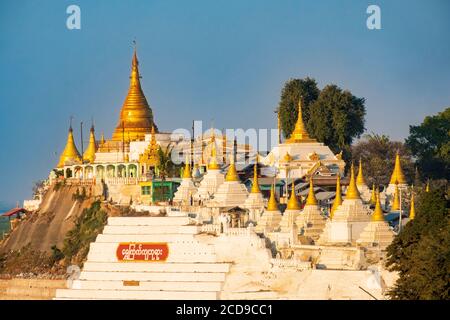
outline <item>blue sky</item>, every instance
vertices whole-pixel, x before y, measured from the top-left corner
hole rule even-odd
[[[84,121],[86,129],[93,116],[98,134],[103,130],[108,138],[117,122],[120,108],[127,92],[133,39],[137,38],[143,89],[154,112],[156,122],[161,130],[168,131],[181,127],[190,128],[192,120],[214,121],[216,128],[274,128],[276,124],[273,111],[277,105],[283,83],[290,78],[314,77],[321,87],[329,83],[334,83],[360,97],[366,97],[366,131],[387,134],[394,139],[403,140],[408,134],[409,124],[419,124],[425,115],[434,114],[450,105],[450,1],[433,1],[260,1],[241,0],[193,1],[18,1],[8,0],[0,2],[0,131],[1,137],[0,170],[0,199],[12,203],[30,196],[33,182],[45,177],[56,162],[65,144],[69,116],[73,114],[77,141],[79,146],[79,122]],[[382,30],[367,30],[366,25],[366,7],[375,3],[381,7]],[[66,25],[66,9],[71,3],[81,7],[81,30],[67,30]]]

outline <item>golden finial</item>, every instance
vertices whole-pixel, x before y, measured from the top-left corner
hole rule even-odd
[[[310,176],[310,184],[308,196],[306,201],[305,205],[316,205],[318,204],[317,200],[315,196],[313,182],[312,176]]]
[[[292,158],[290,154],[288,153],[290,152],[286,152],[286,153],[283,158],[283,161],[287,163],[292,161]]]
[[[274,184],[272,184],[271,189],[270,197],[268,203],[267,211],[278,211],[278,206],[277,202],[275,198],[275,191]]]
[[[295,188],[294,181],[292,181],[292,186],[291,195],[288,202],[287,206],[287,210],[300,210],[300,206],[296,195],[295,192]]]
[[[311,142],[315,141],[315,139],[311,139],[305,127],[302,115],[302,97],[301,97],[298,103],[298,115],[294,130],[291,134],[290,138],[285,142],[290,143],[307,142]]]
[[[102,146],[105,142],[104,134],[102,131],[101,136],[100,143]]]
[[[225,181],[239,181],[239,178],[236,170],[234,158],[232,155],[230,158],[230,165],[228,171],[226,175]]]
[[[393,204],[391,210],[392,211],[399,211],[400,209],[400,205],[399,192],[398,183],[396,183],[395,186],[395,188],[393,200]]]
[[[351,171],[349,187],[347,188],[346,195],[345,199],[360,199],[360,195],[355,182],[354,171],[354,166],[352,161],[351,167]]]
[[[414,197],[414,193],[412,193],[411,196],[410,210],[409,217],[410,220],[414,220],[415,218],[415,208]]]
[[[255,163],[254,166],[254,175],[253,182],[251,190],[251,193],[259,193],[261,192],[258,181],[257,167],[257,163]]]
[[[338,174],[336,182],[336,194],[332,207],[330,211],[330,218],[332,219],[336,210],[342,203],[342,198],[340,180],[340,175]]]
[[[72,125],[70,126],[68,135],[65,148],[64,148],[63,152],[60,157],[59,163],[58,163],[57,167],[60,168],[64,166],[66,162],[73,163],[80,163],[82,162],[80,154],[78,151],[74,142]]]
[[[371,220],[374,221],[384,221],[384,218],[383,211],[382,211],[379,197],[379,193],[377,192],[375,208],[373,213],[372,216]]]
[[[212,128],[211,144],[212,142],[211,150],[211,154],[210,161],[208,165],[208,170],[216,170],[220,169],[220,165],[217,162],[217,155],[215,139],[214,131]]]
[[[376,203],[376,199],[377,199],[375,188],[375,184],[373,183],[371,196],[370,200],[370,204],[373,205],[377,204]]]
[[[425,190],[427,193],[430,192],[430,187],[429,180],[427,180],[426,189]]]
[[[185,167],[183,173],[183,177],[181,178],[186,179],[190,179],[192,177],[191,173],[190,162],[187,156],[186,157]]]
[[[357,186],[363,185],[367,184],[366,183],[363,175],[362,164],[361,156],[359,160],[359,165],[357,178],[356,181]]]
[[[83,159],[90,163],[93,163],[95,159],[96,147],[94,130],[94,126],[92,126],[90,130],[90,136],[88,148],[85,151],[83,155]]]
[[[402,184],[406,184],[406,180],[402,170],[401,165],[399,152],[397,149],[396,155],[394,169],[390,180],[390,184],[396,184],[394,183]]]

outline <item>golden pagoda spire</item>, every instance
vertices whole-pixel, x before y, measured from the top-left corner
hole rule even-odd
[[[399,211],[400,209],[400,205],[399,192],[398,183],[395,184],[395,189],[393,198],[393,202],[392,206],[391,211]]]
[[[105,143],[104,133],[102,131],[101,136],[100,143],[101,145]]]
[[[119,141],[126,140],[124,141],[137,140],[144,140],[145,134],[149,133],[154,124],[153,119],[153,115],[145,96],[142,90],[140,82],[139,64],[135,46],[132,61],[129,89],[121,110],[118,124],[112,136],[112,140]]]
[[[312,142],[317,141],[314,139],[310,138],[310,137],[305,127],[302,115],[302,97],[301,97],[298,103],[298,115],[296,123],[294,129],[291,134],[290,138],[285,142],[289,143],[310,142]]]
[[[254,174],[252,186],[251,191],[251,193],[261,193],[261,192],[258,181],[257,164],[256,162],[254,165]]]
[[[384,218],[383,211],[382,211],[379,197],[379,193],[377,192],[376,198],[376,202],[374,211],[371,218],[372,221],[384,221]]]
[[[412,193],[411,196],[410,210],[409,217],[410,220],[414,220],[415,218],[415,208],[414,197],[414,193]]]
[[[430,187],[429,180],[427,180],[427,182],[425,192],[429,192],[430,191]]]
[[[83,155],[83,159],[90,163],[93,163],[95,159],[96,147],[95,137],[94,130],[94,126],[91,126],[90,133],[89,143],[88,147],[85,151]]]
[[[66,145],[63,152],[60,157],[59,163],[58,163],[57,167],[60,168],[64,166],[66,162],[71,163],[80,163],[82,162],[80,154],[78,151],[74,142],[72,125],[70,125],[69,131],[67,139]]]
[[[208,166],[208,170],[218,170],[220,169],[220,165],[217,162],[217,155],[215,139],[214,130],[211,137],[212,148],[211,146],[211,155],[210,160]]]
[[[397,184],[395,183],[402,184],[406,184],[406,180],[402,170],[401,165],[399,152],[397,149],[396,155],[394,169],[390,180],[390,184]]]
[[[360,195],[356,185],[354,174],[354,166],[352,161],[351,167],[351,171],[349,187],[347,188],[346,195],[345,199],[360,199]]]
[[[225,181],[239,181],[239,178],[236,169],[235,164],[234,157],[233,154],[230,158],[230,165],[227,173],[225,179]]]
[[[376,205],[376,200],[377,198],[375,188],[375,184],[373,183],[371,196],[370,200],[370,204],[372,205]]]
[[[340,175],[338,174],[336,182],[336,194],[332,207],[330,211],[330,218],[332,219],[336,210],[342,203],[342,198],[340,180]]]
[[[363,175],[362,164],[361,156],[359,160],[359,165],[357,178],[356,181],[357,186],[363,185],[367,184],[366,183]]]
[[[271,189],[270,197],[268,203],[267,211],[278,211],[278,205],[275,196],[275,191],[274,184],[272,184]]]
[[[308,196],[306,201],[305,205],[316,205],[318,204],[317,200],[315,196],[313,182],[312,176],[310,176],[310,184]]]
[[[190,164],[189,158],[186,155],[186,159],[185,166],[183,173],[183,177],[181,178],[185,179],[189,179],[192,178]]]
[[[294,181],[292,181],[291,194],[287,206],[287,210],[300,210],[300,206],[296,195],[295,192],[295,188]]]

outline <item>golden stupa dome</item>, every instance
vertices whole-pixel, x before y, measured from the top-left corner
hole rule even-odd
[[[140,79],[136,49],[135,49],[133,55],[129,89],[121,110],[118,124],[111,139],[117,141],[123,141],[144,140],[145,135],[151,132],[152,127],[154,124],[152,111],[141,88]]]
[[[66,145],[62,154],[61,154],[59,162],[57,166],[59,168],[63,167],[66,164],[79,164],[82,162],[80,154],[77,149],[74,142],[73,133],[72,127],[70,126],[68,135]]]

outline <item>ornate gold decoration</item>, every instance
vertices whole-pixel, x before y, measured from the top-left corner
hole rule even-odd
[[[314,151],[314,152],[308,155],[309,160],[314,161],[318,161],[320,160],[320,156]]]
[[[160,161],[158,153],[158,147],[155,135],[155,131],[154,127],[152,127],[151,132],[151,137],[150,142],[144,153],[139,156],[139,163],[144,164],[148,167],[155,167],[159,165]]]
[[[305,128],[305,127],[302,116],[302,99],[300,99],[298,103],[298,116],[295,127],[290,137],[286,142],[287,143],[292,143],[311,142],[316,142],[316,140],[309,137],[309,135]]]

